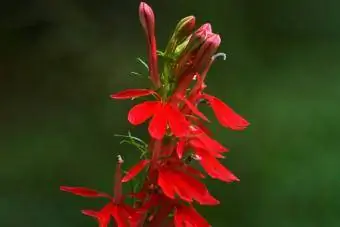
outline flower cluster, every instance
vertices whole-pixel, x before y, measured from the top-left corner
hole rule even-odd
[[[145,32],[148,48],[148,67],[151,89],[129,89],[111,95],[111,99],[134,99],[151,95],[154,99],[142,102],[134,106],[128,113],[128,121],[133,125],[139,125],[149,120],[148,129],[151,139],[145,149],[142,159],[122,176],[121,167],[123,160],[119,155],[116,170],[114,192],[113,196],[87,188],[62,186],[61,190],[85,197],[105,197],[110,201],[100,211],[88,210],[82,210],[83,214],[94,217],[98,222],[100,227],[107,227],[112,217],[118,227],[166,226],[185,227],[209,227],[209,223],[195,210],[193,203],[204,205],[216,205],[220,202],[211,195],[201,180],[206,176],[191,165],[194,161],[199,163],[206,173],[212,178],[227,182],[239,181],[237,177],[219,162],[229,150],[211,137],[211,132],[203,125],[210,120],[198,109],[198,105],[204,103],[210,106],[219,123],[223,126],[233,130],[243,130],[250,124],[218,98],[205,92],[205,79],[210,67],[216,58],[222,54],[215,54],[221,42],[220,36],[212,31],[211,25],[207,22],[195,30],[195,17],[191,16],[186,17],[179,21],[164,51],[157,51],[155,33],[155,19],[153,11],[147,4],[142,2],[139,8],[139,15],[142,26]],[[142,171],[146,173],[140,189],[124,196],[122,192],[122,184],[131,181]],[[125,200],[132,197],[135,202],[129,205]],[[158,63],[158,58],[162,58],[162,65]],[[157,69],[162,66],[162,70]]]

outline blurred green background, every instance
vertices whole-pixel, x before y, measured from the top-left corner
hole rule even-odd
[[[223,36],[220,50],[228,54],[228,61],[216,61],[208,76],[208,91],[220,97],[251,122],[251,127],[243,132],[233,132],[222,128],[215,121],[211,126],[219,140],[232,149],[224,163],[241,179],[240,183],[230,185],[214,181],[208,181],[211,193],[221,200],[221,205],[216,207],[203,207],[199,209],[214,227],[336,227],[340,226],[340,170],[339,166],[340,86],[340,2],[335,0],[314,1],[302,0],[256,0],[187,0],[157,1],[148,1],[156,12],[159,49],[163,48],[178,19],[191,14],[196,15],[198,23],[211,22],[215,31]],[[126,161],[125,169],[136,159],[137,152],[129,145],[119,145],[119,139],[114,137],[115,133],[125,134],[129,129],[137,136],[147,138],[145,127],[133,128],[126,120],[127,111],[135,102],[109,100],[109,94],[127,88],[147,86],[147,81],[142,78],[129,76],[129,72],[134,71],[145,73],[145,69],[136,61],[136,57],[146,55],[145,37],[138,20],[138,1],[40,0],[17,0],[0,2],[0,93],[1,108],[0,115],[0,180],[0,227],[33,226],[55,227],[97,226],[92,219],[81,215],[80,209],[98,207],[105,201],[85,199],[60,192],[59,185],[80,185],[111,192],[115,155],[120,152]]]

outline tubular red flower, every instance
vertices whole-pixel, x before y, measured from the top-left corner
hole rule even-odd
[[[148,131],[152,139],[147,143],[129,135],[133,144],[148,158],[140,161],[129,169],[123,177],[121,166],[123,161],[119,155],[114,178],[113,196],[91,189],[80,187],[61,186],[59,189],[79,196],[92,198],[103,197],[109,200],[104,207],[98,210],[82,210],[83,214],[94,218],[98,221],[99,227],[108,227],[112,217],[117,227],[140,227],[146,225],[152,227],[164,226],[183,227],[210,227],[209,223],[192,207],[194,202],[203,205],[216,205],[220,202],[210,194],[206,186],[201,180],[207,176],[226,182],[240,181],[237,177],[218,160],[224,158],[228,149],[211,137],[212,133],[207,130],[203,124],[210,121],[198,108],[198,104],[205,103],[211,107],[219,123],[224,126],[236,130],[243,130],[250,124],[219,99],[203,92],[206,86],[204,81],[209,70],[216,57],[221,54],[215,54],[221,42],[220,35],[213,33],[210,23],[204,24],[194,32],[195,17],[191,16],[181,19],[177,25],[165,50],[157,53],[165,58],[163,62],[164,72],[158,73],[158,62],[156,48],[155,25],[155,16],[151,7],[141,1],[139,8],[139,18],[147,39],[149,79],[152,83],[152,89],[128,89],[111,95],[111,99],[133,99],[152,95],[156,100],[142,102],[133,106],[128,113],[128,121],[133,125],[139,125],[148,121]],[[147,176],[143,177],[141,190],[126,194],[135,200],[132,207],[125,204],[121,183],[130,181],[146,168]],[[198,162],[204,170],[204,174],[192,166],[192,162]],[[173,220],[169,214],[174,214]],[[194,80],[198,81],[193,85]]]
[[[121,165],[123,161],[119,155],[115,175],[114,197],[113,197],[105,193],[99,192],[95,190],[82,187],[77,187],[61,186],[60,190],[74,194],[79,196],[88,197],[103,197],[107,198],[111,201],[105,205],[102,209],[98,211],[90,210],[82,210],[83,214],[94,218],[98,221],[99,227],[106,227],[109,225],[111,217],[113,217],[118,227],[129,227],[136,226],[133,224],[139,221],[137,220],[141,217],[139,213],[140,211],[134,209],[123,203],[123,198],[121,194]]]
[[[173,169],[169,168],[160,168],[159,171],[158,184],[162,189],[165,195],[170,198],[175,199],[176,194],[183,200],[187,202],[193,202],[193,200],[197,201],[200,205],[216,205],[220,202],[214,198],[208,191],[204,184],[200,182],[193,177],[183,172],[177,171]]]

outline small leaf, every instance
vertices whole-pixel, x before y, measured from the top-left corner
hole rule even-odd
[[[144,76],[140,73],[136,72],[130,72],[131,77],[132,76],[142,77]]]
[[[165,56],[165,53],[163,51],[157,50],[156,52],[158,56]]]

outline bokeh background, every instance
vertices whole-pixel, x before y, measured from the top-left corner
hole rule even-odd
[[[198,23],[211,22],[214,30],[224,36],[220,50],[228,54],[227,61],[217,61],[209,73],[208,80],[209,92],[222,98],[253,124],[247,131],[234,132],[221,128],[215,121],[211,126],[219,140],[232,149],[224,163],[240,177],[241,183],[229,185],[215,181],[208,181],[211,193],[221,200],[221,205],[216,207],[204,207],[199,209],[214,227],[336,227],[340,226],[340,171],[339,166],[340,148],[340,26],[339,1],[333,0],[316,1],[300,0],[210,0],[188,0],[149,1],[156,13],[159,49],[163,48],[178,19],[191,14],[196,15]],[[130,101],[118,102],[109,99],[109,94],[125,88],[148,86],[145,78],[129,76],[130,71],[146,73],[144,68],[136,61],[136,57],[146,57],[145,37],[138,21],[138,1],[101,0],[97,1],[81,0],[25,0],[7,1],[0,2],[0,153],[0,226],[57,227],[96,226],[95,220],[81,215],[79,209],[98,207],[105,201],[85,199],[60,192],[59,185],[82,185],[110,192],[112,188],[112,181],[116,154],[120,153],[126,161],[126,168],[136,160],[137,152],[128,145],[119,145],[119,138],[113,137],[115,133],[126,134],[129,129],[135,135],[147,139],[145,128],[133,128],[126,120],[127,111],[135,103]],[[210,111],[207,115],[214,119]]]

